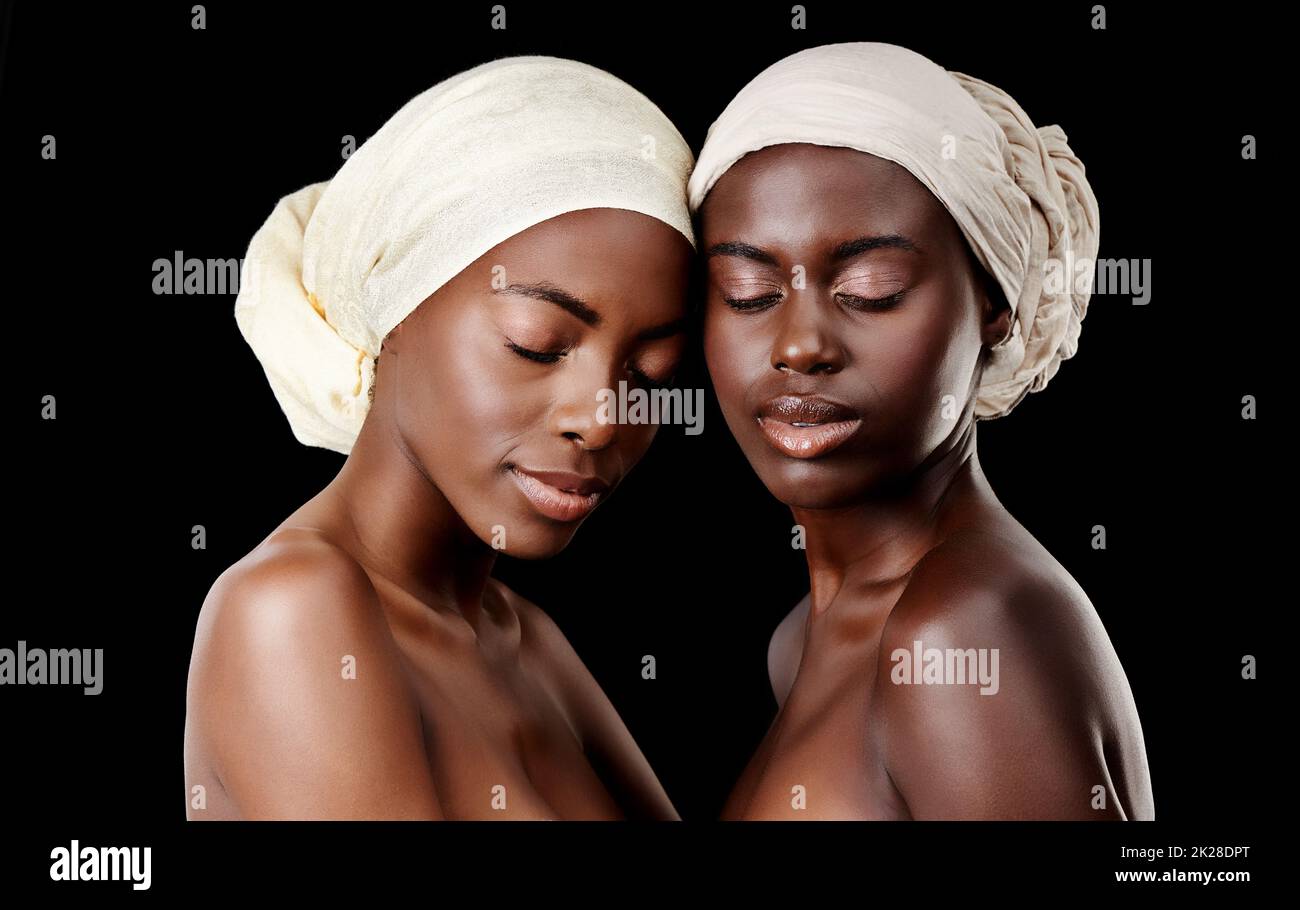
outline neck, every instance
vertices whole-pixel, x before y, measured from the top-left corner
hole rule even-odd
[[[476,627],[489,577],[498,551],[483,542],[467,525],[425,471],[398,432],[383,396],[378,397],[341,471],[324,491],[346,524],[364,565],[433,607],[454,609]]]
[[[825,613],[850,571],[864,583],[886,583],[905,577],[925,553],[939,543],[950,530],[951,520],[957,510],[985,492],[992,494],[977,462],[974,420],[959,429],[911,474],[869,493],[868,497],[853,504],[831,509],[791,508],[795,521],[805,528],[806,553],[811,585],[811,618]]]

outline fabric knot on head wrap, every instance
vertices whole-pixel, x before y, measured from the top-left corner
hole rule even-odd
[[[689,208],[697,213],[715,182],[742,156],[774,144],[805,143],[851,148],[895,162],[909,171],[939,199],[957,223],[978,261],[998,283],[1013,313],[1009,336],[990,348],[976,399],[975,418],[988,419],[1007,415],[1029,392],[1041,390],[1075,351],[1091,291],[1091,270],[1098,248],[1099,212],[1082,164],[1068,146],[1066,134],[1056,125],[1037,128],[1010,95],[982,80],[945,69],[912,50],[884,43],[858,42],[826,45],[801,51],[771,65],[745,86],[711,126],[688,185]],[[1082,263],[1088,274],[1076,278],[1075,266]]]
[[[500,58],[453,76],[411,99],[347,160],[334,177],[283,197],[250,242],[234,312],[240,330],[259,360],[297,440],[348,454],[367,414],[378,354],[384,337],[430,295],[495,246],[530,227],[567,212],[591,208],[627,209],[660,219],[695,243],[684,190],[694,157],[680,133],[652,101],[611,74],[586,64],[543,55]]]

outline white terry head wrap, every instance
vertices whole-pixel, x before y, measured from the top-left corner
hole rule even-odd
[[[693,214],[721,175],[745,154],[776,144],[803,143],[853,148],[897,163],[908,170],[941,201],[960,228],[980,263],[997,281],[1014,313],[1011,333],[991,350],[977,395],[975,417],[987,419],[1007,415],[1029,392],[1042,390],[1064,360],[1074,355],[1091,291],[1091,270],[1098,246],[1099,210],[1081,163],[1067,145],[1067,136],[1057,124],[1038,128],[1007,93],[981,80],[945,69],[912,50],[884,43],[858,42],[826,45],[798,52],[768,67],[743,88],[711,126],[687,188]],[[1076,282],[1074,267],[1086,259],[1087,275]],[[1049,261],[1062,271],[1044,285]]]
[[[624,209],[650,215],[677,229],[695,246],[684,189],[694,156],[676,128],[652,101],[611,74],[586,64],[543,55],[500,58],[453,76],[411,99],[347,160],[333,178],[283,197],[250,242],[234,312],[240,330],[259,360],[298,441],[348,454],[363,423],[382,339],[427,297],[496,245],[530,227],[563,213],[590,208]]]

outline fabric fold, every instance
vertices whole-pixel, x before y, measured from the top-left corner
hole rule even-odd
[[[1058,124],[1038,128],[1009,94],[982,80],[945,69],[914,51],[886,43],[850,42],[809,48],[778,61],[746,84],[711,126],[688,185],[689,208],[697,213],[715,182],[742,156],[773,144],[806,143],[851,148],[895,162],[913,174],[948,209],[980,263],[997,282],[1013,312],[1011,332],[990,350],[974,407],[977,420],[1005,416],[1031,392],[1043,389],[1064,361],[1075,354],[1092,287],[1091,270],[1098,250],[1099,208],[1082,166]],[[1085,275],[1074,273],[1079,262],[1085,265]]]
[[[695,243],[684,189],[694,156],[676,128],[652,101],[611,74],[587,64],[543,55],[500,58],[453,76],[412,98],[348,158],[334,177],[282,197],[249,244],[234,312],[239,329],[259,360],[297,441],[348,454],[365,419],[383,338],[430,295],[495,246],[530,227],[567,212],[591,208],[625,209],[658,218]]]

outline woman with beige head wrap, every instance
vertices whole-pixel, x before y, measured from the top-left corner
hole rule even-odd
[[[501,58],[447,79],[410,100],[329,179],[283,197],[251,241],[234,315],[298,441],[348,454],[338,476],[216,581],[201,611],[190,675],[185,747],[187,784],[206,790],[206,806],[189,808],[190,818],[676,818],[676,812],[617,714],[558,629],[544,613],[489,576],[498,551],[532,559],[557,553],[646,451],[656,428],[598,420],[599,393],[624,382],[639,388],[669,382],[681,354],[693,236],[684,190],[693,155],[675,127],[649,99],[608,73],[574,61],[535,56]]]
[[[687,189],[708,271],[704,326],[706,359],[724,416],[759,478],[794,514],[796,544],[805,548],[812,590],[773,634],[767,658],[779,714],[724,810],[728,818],[1150,818],[1153,808],[1142,733],[1129,685],[1095,610],[1069,574],[1000,504],[978,464],[975,421],[1005,416],[1075,354],[1088,299],[1098,234],[1098,205],[1060,126],[1038,127],[1006,92],[903,48],[875,42],[811,47],[775,63],[747,84],[712,125]]]

